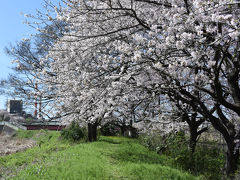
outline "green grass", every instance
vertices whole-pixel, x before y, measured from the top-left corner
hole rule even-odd
[[[32,180],[39,179],[50,180],[54,179],[67,180],[90,180],[94,179],[99,180],[117,179],[148,180],[154,179],[163,180],[189,180],[200,179],[182,171],[172,168],[171,165],[173,160],[166,156],[159,156],[157,153],[150,151],[138,143],[137,140],[120,137],[100,137],[99,141],[91,143],[69,144],[71,143],[59,139],[59,132],[40,131],[36,132],[27,131],[18,133],[18,138],[34,137],[38,142],[37,146],[26,151],[2,157],[0,157],[0,175],[8,179],[21,179]]]
[[[225,162],[225,158],[224,151],[218,148],[218,146],[215,142],[209,141],[203,141],[206,145],[204,146],[199,143],[197,144],[195,152],[192,154],[189,148],[189,136],[183,132],[179,131],[181,132],[175,133],[176,132],[170,133],[164,137],[159,134],[161,133],[155,133],[150,135],[146,134],[142,134],[138,139],[140,143],[149,149],[158,152],[158,154],[165,155],[169,157],[169,159],[174,159],[172,167],[176,167],[176,168],[180,167],[185,170],[196,176],[202,176],[203,179],[214,180],[222,179],[223,174],[223,170]]]

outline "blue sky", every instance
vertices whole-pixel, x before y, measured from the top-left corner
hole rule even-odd
[[[7,77],[10,71],[11,63],[12,59],[5,54],[4,51],[4,47],[8,46],[10,43],[14,44],[15,42],[20,40],[25,37],[26,39],[30,33],[34,33],[34,30],[30,27],[25,24],[21,23],[26,20],[24,16],[20,14],[22,13],[27,14],[36,14],[36,9],[43,10],[42,5],[44,4],[43,0],[3,0],[2,2],[1,0],[0,13],[0,20],[1,24],[0,33],[0,79],[8,78]],[[0,109],[4,109],[5,105],[7,98],[3,96],[0,96]],[[58,0],[54,0],[55,2]]]

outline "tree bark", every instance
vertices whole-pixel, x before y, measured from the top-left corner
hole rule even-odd
[[[189,125],[190,131],[190,136],[189,145],[192,155],[195,151],[195,150],[197,142],[198,135],[197,134],[197,128],[195,132],[195,129],[191,129],[191,128]]]
[[[121,136],[124,136],[125,134],[125,125],[121,125],[123,126],[120,126],[121,134]]]
[[[228,149],[226,155],[226,165],[225,163],[226,174],[230,179],[234,179],[234,173],[236,172],[238,164],[239,156],[239,149],[237,148],[235,149],[236,144],[234,142],[234,138],[232,138],[229,143],[228,141],[227,144]]]
[[[98,140],[97,139],[97,125],[95,122],[94,124],[88,123],[88,141],[91,142]]]
[[[207,127],[203,128],[202,129],[198,131],[198,129],[200,126],[205,120],[203,119],[198,120],[198,121],[196,120],[197,116],[197,113],[193,113],[192,115],[187,115],[189,114],[185,113],[182,116],[183,123],[185,121],[186,121],[188,125],[190,134],[189,144],[189,148],[190,148],[192,155],[195,151],[195,149],[199,138],[202,133],[208,130],[208,128]]]

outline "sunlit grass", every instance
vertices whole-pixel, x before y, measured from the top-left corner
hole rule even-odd
[[[36,179],[67,179],[71,180],[100,179],[135,179],[137,180],[142,179],[146,180],[157,179],[161,179],[165,180],[170,179],[188,180],[199,179],[187,173],[170,167],[173,161],[165,156],[161,156],[153,152],[148,150],[137,142],[137,140],[120,137],[101,137],[99,141],[91,143],[70,144],[69,142],[60,140],[58,132],[41,131],[40,133],[31,134],[37,141],[37,146],[24,152],[14,154],[0,158],[1,173],[3,177],[8,176],[7,179],[25,179],[29,180]],[[21,137],[30,137],[22,134]]]

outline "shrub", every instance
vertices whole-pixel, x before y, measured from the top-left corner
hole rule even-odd
[[[172,147],[176,145],[177,146],[185,147],[187,146],[187,142],[185,138],[184,132],[180,131],[182,132],[171,132],[168,134],[162,136],[155,132],[156,133],[148,134],[141,134],[139,137],[139,139],[140,143],[147,147],[149,149],[155,151],[160,154],[162,153],[171,154],[175,152],[173,151],[177,148],[177,149],[180,147],[173,148]]]
[[[86,140],[87,136],[87,132],[86,128],[83,128],[79,126],[79,124],[74,121],[73,121],[70,126],[66,128],[61,131],[61,136],[64,140],[65,139],[73,141]]]

